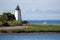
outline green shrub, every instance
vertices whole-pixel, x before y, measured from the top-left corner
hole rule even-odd
[[[17,21],[8,21],[8,24],[11,26],[21,26],[23,24],[21,22]]]
[[[0,21],[0,27],[4,26],[3,25],[2,21],[1,23]]]
[[[21,23],[25,24],[30,23],[28,21],[24,21]]]
[[[22,23],[18,21],[3,21],[5,22],[0,22],[0,27],[5,26],[22,26]]]
[[[7,33],[7,30],[0,30],[0,33]]]
[[[3,26],[9,26],[8,22],[3,22]]]

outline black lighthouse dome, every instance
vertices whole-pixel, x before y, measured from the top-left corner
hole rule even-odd
[[[20,10],[20,8],[18,4],[15,10]]]

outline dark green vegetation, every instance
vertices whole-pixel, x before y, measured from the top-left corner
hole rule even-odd
[[[19,22],[21,21],[16,21],[15,16],[12,14],[8,12],[7,13],[3,13],[3,15],[0,15],[0,27],[5,26],[22,26],[24,24],[29,23],[27,21]]]
[[[59,32],[60,34],[60,25],[32,25],[28,28],[21,29],[17,29],[17,28],[12,30],[8,30],[0,31],[1,32],[2,32],[5,33],[3,32],[7,33],[11,32],[12,33],[34,33],[47,32]]]
[[[15,20],[15,16],[12,14],[8,12],[7,13],[3,13],[3,15],[0,15],[0,21],[4,22],[5,21],[14,21]]]
[[[18,21],[6,21],[4,22],[0,22],[0,27],[7,26],[5,27],[10,26],[22,26],[22,23]]]
[[[7,30],[0,30],[0,33],[8,33]]]
[[[24,21],[21,23],[25,24],[30,23],[28,21]]]

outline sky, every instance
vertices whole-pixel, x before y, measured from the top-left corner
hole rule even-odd
[[[10,12],[14,14],[16,6],[19,5],[21,10],[22,18],[24,20],[60,20],[60,0],[0,0],[0,14],[2,14],[4,12]]]

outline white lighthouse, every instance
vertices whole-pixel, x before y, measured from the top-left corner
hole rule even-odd
[[[16,20],[22,22],[21,14],[21,10],[19,6],[17,5],[16,9],[15,10],[15,16]]]

